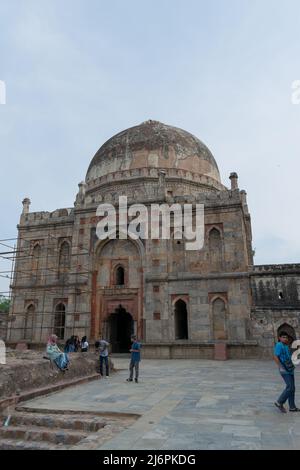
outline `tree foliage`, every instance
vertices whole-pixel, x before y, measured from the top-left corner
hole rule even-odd
[[[10,304],[10,299],[7,298],[3,296],[0,296],[0,313],[7,313],[9,312]]]

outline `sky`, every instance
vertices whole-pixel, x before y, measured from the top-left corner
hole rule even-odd
[[[298,210],[300,195],[300,104],[292,104],[292,83],[300,78],[300,0],[171,0],[109,0],[0,0],[0,79],[6,84],[6,104],[0,104],[0,211],[1,219],[0,240],[17,237],[17,226],[24,196],[32,199],[31,211],[52,211],[57,208],[73,206],[79,182],[83,180],[92,157],[103,143],[117,132],[150,119],[183,128],[200,138],[211,150],[217,161],[223,183],[229,187],[229,173],[235,170],[239,176],[239,187],[246,190],[252,219],[253,243],[256,264],[300,262],[300,221]],[[0,293],[8,290],[8,280],[0,276]],[[9,264],[0,257],[0,271],[9,270]]]

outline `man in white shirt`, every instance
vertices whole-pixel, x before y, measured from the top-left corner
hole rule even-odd
[[[109,376],[109,365],[108,358],[109,354],[108,351],[109,343],[105,340],[102,338],[101,338],[98,343],[97,345],[100,353],[100,374],[102,378],[103,376],[103,363],[105,363],[106,373],[106,377],[108,380]]]

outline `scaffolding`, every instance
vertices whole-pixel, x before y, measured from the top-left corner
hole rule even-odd
[[[85,264],[82,258],[91,255],[88,250],[77,248],[75,253],[72,252],[72,243],[69,244],[69,267],[61,272],[59,262],[60,252],[59,239],[68,239],[69,237],[56,236],[49,233],[43,240],[39,256],[34,259],[32,244],[34,240],[20,236],[16,238],[0,239],[0,245],[6,250],[0,251],[0,276],[9,280],[9,288],[5,291],[0,291],[0,296],[10,301],[10,312],[8,317],[7,334],[7,342],[11,341],[11,329],[15,336],[32,343],[38,343],[45,342],[45,329],[48,334],[60,329],[59,340],[65,340],[65,330],[71,335],[76,333],[75,321],[78,316],[87,318],[82,322],[86,328],[89,323],[90,315],[90,309],[83,311],[78,309],[78,296],[82,294],[90,294],[89,282],[90,274],[89,263]],[[11,264],[10,269],[1,269],[1,260]],[[20,326],[14,326],[13,320],[22,316],[23,322],[18,322]],[[56,304],[65,305],[65,309],[56,310]],[[68,304],[72,304],[73,308],[68,308]],[[66,313],[68,317],[68,324],[66,324]],[[68,302],[71,297],[74,302]],[[48,330],[50,324],[52,332]],[[50,260],[54,261],[51,266]],[[48,308],[51,302],[52,307]],[[51,318],[47,319],[48,314]]]

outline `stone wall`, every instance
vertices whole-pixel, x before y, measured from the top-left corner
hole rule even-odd
[[[256,306],[264,307],[291,308],[300,309],[300,264],[287,264],[283,265],[268,265],[254,266],[251,275],[251,285],[253,296],[253,301]]]
[[[250,278],[253,301],[253,306],[251,310],[251,325],[253,338],[257,339],[259,346],[271,352],[277,339],[279,329],[285,329],[292,336],[300,338],[300,264],[286,264],[284,265],[270,265],[254,266],[250,272]]]
[[[51,367],[50,361],[43,359],[43,351],[13,351],[7,350],[7,361],[6,365],[0,365],[0,398],[2,399],[23,392],[47,386],[66,380],[66,381],[82,377],[86,377],[97,373],[98,365],[98,356],[93,353],[76,353],[70,354],[70,363],[69,370],[63,373],[55,366]]]
[[[149,359],[214,359],[215,349],[215,344],[212,342],[190,342],[166,343],[162,342],[160,343],[147,343],[143,345],[142,357]],[[227,347],[227,355],[228,359],[248,359],[268,357],[268,354],[264,354],[263,350],[257,346],[257,342],[252,340],[241,342],[228,342]]]

